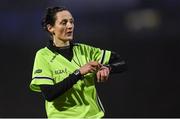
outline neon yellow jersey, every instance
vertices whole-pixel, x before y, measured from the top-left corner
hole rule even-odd
[[[71,74],[77,69],[78,69],[82,66],[91,61],[96,61],[101,62],[106,65],[109,61],[111,53],[111,51],[103,50],[87,45],[78,43],[74,46],[73,47],[73,57],[71,61],[68,60],[60,54],[52,51],[46,47],[39,50],[36,54],[32,75],[32,80],[30,86],[30,88],[34,91],[41,92],[39,85],[44,84],[54,85],[55,84],[62,81]],[[104,116],[104,111],[101,106],[100,100],[98,100],[98,96],[96,91],[94,79],[96,78],[96,74],[92,73],[87,73],[82,80],[80,80],[75,84],[74,84],[72,88],[67,91],[62,95],[58,97],[54,100],[50,102],[46,100],[45,102],[46,108],[46,110],[48,118],[100,118]]]

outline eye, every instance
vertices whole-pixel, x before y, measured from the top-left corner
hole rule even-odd
[[[62,20],[62,22],[60,22],[60,24],[65,25],[67,24],[67,20]]]
[[[73,24],[74,22],[74,20],[70,20],[70,23]]]

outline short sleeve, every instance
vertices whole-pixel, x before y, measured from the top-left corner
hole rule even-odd
[[[94,60],[97,61],[102,64],[108,64],[109,60],[110,60],[111,52],[112,51],[107,50],[103,50],[99,48],[91,47],[91,55],[92,55]]]
[[[50,70],[50,66],[47,59],[46,59],[45,55],[41,54],[43,53],[37,52],[35,57],[33,69],[32,76],[32,80],[30,84],[30,89],[34,91],[41,92],[39,85],[44,84],[53,85],[54,83],[54,81],[52,77],[52,71]]]

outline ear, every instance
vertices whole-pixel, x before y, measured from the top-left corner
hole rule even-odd
[[[53,34],[54,33],[54,29],[52,25],[48,24],[47,26],[47,30],[51,33]]]

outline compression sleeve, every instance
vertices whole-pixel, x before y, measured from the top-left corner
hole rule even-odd
[[[111,68],[111,73],[120,73],[126,71],[127,71],[128,67],[127,66],[127,61],[124,59],[118,54],[114,52],[111,52],[111,55],[108,66]]]
[[[72,87],[78,80],[82,78],[81,76],[78,76],[74,74],[70,74],[69,76],[62,81],[56,84],[52,85],[44,85],[46,84],[40,85],[40,88],[44,97],[47,101],[51,101],[58,97],[59,96],[60,96],[65,93],[65,92],[71,88],[72,88]]]

